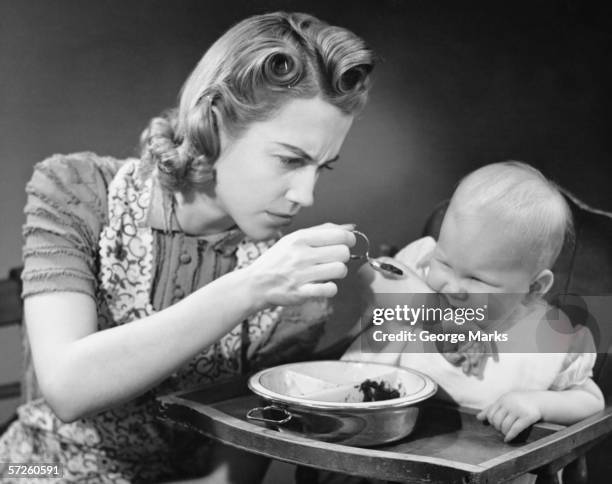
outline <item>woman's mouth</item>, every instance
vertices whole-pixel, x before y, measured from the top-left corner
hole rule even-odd
[[[266,215],[277,225],[287,225],[291,223],[295,214],[278,213],[278,212],[265,211]]]

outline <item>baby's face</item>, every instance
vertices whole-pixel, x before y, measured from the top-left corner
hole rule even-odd
[[[458,210],[451,204],[444,219],[437,245],[431,260],[427,281],[428,285],[440,293],[444,293],[449,305],[461,307],[478,307],[487,304],[488,320],[505,320],[516,307],[524,300],[534,276],[534,268],[530,263],[531,258],[526,256],[524,246],[520,242],[520,234],[515,233],[497,217],[484,211],[474,213]]]

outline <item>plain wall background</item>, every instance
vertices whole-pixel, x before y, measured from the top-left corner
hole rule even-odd
[[[370,102],[348,137],[336,170],[321,177],[316,206],[301,213],[295,227],[330,221],[357,223],[375,245],[387,241],[403,244],[419,236],[425,218],[436,203],[449,196],[458,178],[479,165],[510,158],[530,162],[588,203],[612,211],[612,193],[610,189],[612,52],[610,15],[593,2],[543,0],[506,2],[472,2],[400,0],[303,1],[99,0],[0,0],[0,278],[21,262],[21,233],[24,187],[35,163],[52,154],[88,150],[119,157],[134,155],[140,133],[150,117],[174,105],[182,83],[205,50],[227,27],[248,15],[278,9],[307,12],[351,29],[366,39],[381,57]],[[0,335],[0,383],[18,377],[19,346],[16,332],[2,331]]]

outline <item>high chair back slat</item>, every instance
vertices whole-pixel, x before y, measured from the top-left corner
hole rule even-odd
[[[23,316],[21,293],[21,267],[10,270],[9,275],[6,279],[0,280],[0,332],[11,326],[21,325]],[[6,383],[0,383],[0,400],[12,400],[21,396],[21,381],[10,381]],[[6,420],[6,417],[0,417],[0,434],[3,433],[8,424],[13,417],[7,422],[1,422],[2,419]],[[0,356],[0,364],[3,363]]]
[[[9,278],[0,281],[0,328],[6,326],[18,324],[21,324],[22,316],[22,304],[20,296],[21,284],[13,278],[9,276]]]

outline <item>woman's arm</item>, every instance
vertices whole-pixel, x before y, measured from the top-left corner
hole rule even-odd
[[[26,297],[24,309],[26,325],[37,375],[43,394],[59,418],[68,422],[135,398],[170,375],[203,349],[214,342],[248,316],[268,306],[299,304],[310,297],[332,297],[336,292],[336,285],[329,280],[345,277],[350,247],[355,243],[354,236],[346,227],[327,224],[322,226],[301,230],[286,236],[247,268],[232,272],[210,283],[176,304],[146,318],[98,332],[95,302],[88,295],[72,292],[52,292]]]
[[[24,304],[25,319],[37,376],[42,393],[60,419],[70,421],[132,399],[141,394],[170,375],[199,351],[219,338],[231,327],[246,317],[254,307],[242,280],[242,274],[236,272],[212,282],[204,288],[165,310],[131,323],[97,332],[97,319],[95,303],[89,296],[79,293],[54,292],[28,297]]]

